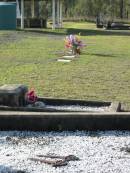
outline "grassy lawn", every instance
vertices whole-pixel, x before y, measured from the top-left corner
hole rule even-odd
[[[51,29],[43,30],[8,31],[0,31],[0,85],[7,83],[21,83],[35,88],[39,96],[74,98],[90,100],[117,101],[121,101],[126,108],[130,108],[130,31],[113,31],[97,30],[94,24],[90,23],[64,23],[65,29],[53,31]],[[64,50],[64,37],[68,34],[78,33],[81,32],[81,37],[84,42],[87,43],[87,47],[83,51],[79,59],[70,63],[57,62],[56,59],[59,55],[55,52]]]

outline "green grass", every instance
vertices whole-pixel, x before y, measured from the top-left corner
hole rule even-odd
[[[130,31],[113,31],[97,30],[94,24],[90,23],[79,23],[69,22],[64,24],[65,28],[61,30],[52,31],[51,29],[37,30],[14,31],[14,32],[4,31],[0,31],[0,85],[7,83],[21,83],[35,88],[39,96],[74,98],[90,100],[115,101],[120,101],[124,104],[126,108],[130,108]],[[54,52],[64,50],[64,36],[71,33],[77,33],[81,32],[81,39],[88,45],[84,49],[79,59],[70,63],[55,62],[58,56]],[[10,40],[6,36],[7,35],[9,36]],[[3,38],[3,45],[1,42]]]

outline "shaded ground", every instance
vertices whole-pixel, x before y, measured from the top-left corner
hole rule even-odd
[[[50,29],[48,30],[32,29],[28,29],[24,31],[27,33],[29,33],[33,35],[42,35],[54,38],[60,38],[62,35],[62,38],[65,34],[68,35],[74,33],[72,34],[77,34],[81,33],[83,37],[84,36],[130,36],[130,31],[126,31],[122,30],[124,31],[117,30],[113,31],[115,30],[111,31],[113,30],[107,30],[101,29],[103,30],[95,29],[85,29],[71,28],[65,29],[65,28],[61,30],[58,31],[60,32],[54,32]]]
[[[24,39],[25,38],[24,34],[20,33],[16,31],[13,32],[12,30],[12,32],[8,31],[4,31],[0,33],[0,44],[8,44],[9,43],[21,41],[21,39]]]
[[[66,34],[61,35],[59,33],[59,35],[54,33],[41,31],[40,29],[34,30],[36,29],[30,29],[32,30],[27,29],[29,30],[19,31],[4,31],[0,32],[0,44],[6,44],[16,42],[22,41],[20,40],[32,37],[48,37],[52,39],[59,39],[64,38],[64,36],[62,36]]]

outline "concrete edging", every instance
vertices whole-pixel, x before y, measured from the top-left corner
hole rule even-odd
[[[4,112],[0,112],[0,130],[21,130],[42,131],[50,131],[55,130],[53,131],[73,130],[71,131],[80,130],[130,130],[130,112],[116,112],[96,113],[74,113],[68,112],[70,113],[60,112],[61,113],[55,112],[57,113],[51,112],[12,112],[2,111]]]

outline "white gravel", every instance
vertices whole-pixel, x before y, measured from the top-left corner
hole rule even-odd
[[[130,132],[126,131],[122,131],[90,132],[84,132],[86,131],[81,132],[77,131],[78,132],[51,132],[47,133],[43,132],[22,132],[14,131],[10,132],[2,131],[0,133],[0,173],[6,173],[19,172],[15,170],[21,170],[27,173],[130,173],[130,153],[121,149],[123,148],[130,147]],[[39,154],[48,154],[50,153],[54,153],[58,155],[64,156],[72,154],[80,158],[80,161],[70,161],[67,166],[55,168],[49,165],[43,163],[39,163],[29,160],[30,157],[35,158]]]
[[[89,106],[73,105],[58,105],[60,106],[56,105],[46,105],[44,102],[38,101],[33,104],[28,104],[27,107],[32,108],[32,107],[39,108],[46,108],[50,109],[61,110],[66,111],[64,110],[69,111],[74,111],[89,112],[104,112],[105,110],[105,112],[111,107],[107,106],[102,106],[98,107],[94,106]]]
[[[46,105],[46,108],[49,108],[59,110],[75,111],[88,112],[103,112],[108,111],[106,110],[110,107],[105,106],[107,107],[103,106],[105,107],[95,107],[85,106],[73,105],[69,106],[71,105],[58,106]]]

